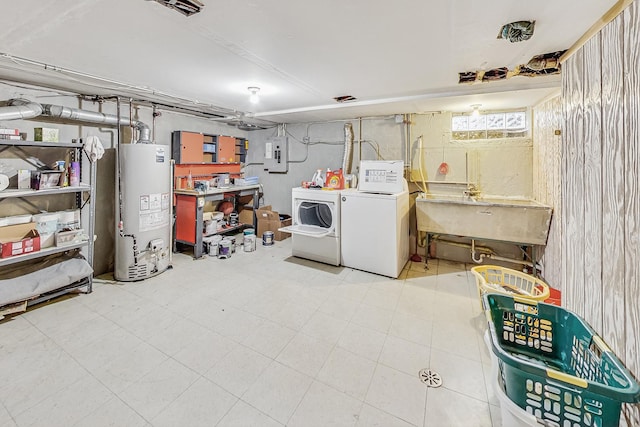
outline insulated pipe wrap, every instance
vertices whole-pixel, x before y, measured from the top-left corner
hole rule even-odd
[[[342,166],[343,174],[351,174],[351,166],[353,158],[353,147],[354,135],[353,130],[352,123],[345,123],[344,127],[345,137],[345,143],[343,159]]]

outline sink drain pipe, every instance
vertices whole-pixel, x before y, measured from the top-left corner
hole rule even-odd
[[[437,241],[448,245],[471,249],[471,257],[474,262],[480,264],[484,261],[485,258],[500,261],[524,265],[533,268],[534,264],[529,261],[514,259],[497,255],[492,249],[485,247],[477,247],[475,243],[475,239],[471,239],[471,244],[459,242],[433,237],[431,241]]]
[[[493,260],[507,262],[524,265],[534,268],[534,264],[531,262],[523,260],[519,260],[498,256],[494,252],[487,248],[483,248],[489,251],[489,253],[478,252],[478,257],[476,257],[475,239],[471,239],[471,257],[474,262],[480,264],[483,262],[484,258],[488,258]],[[462,243],[459,245],[468,246],[468,245]]]

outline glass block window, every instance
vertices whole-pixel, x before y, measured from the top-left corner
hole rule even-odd
[[[527,112],[524,110],[519,111],[499,112],[486,113],[475,115],[467,113],[453,113],[451,122],[452,136],[452,140],[463,140],[494,139],[524,137],[528,136]]]

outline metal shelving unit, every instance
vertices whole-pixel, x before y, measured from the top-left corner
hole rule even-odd
[[[19,198],[37,196],[46,196],[65,193],[72,193],[91,192],[92,190],[90,185],[84,184],[79,185],[81,186],[71,187],[63,187],[39,190],[29,190],[7,189],[1,192],[0,193],[0,199],[11,198]]]
[[[0,269],[9,265],[29,261],[37,262],[37,259],[66,252],[84,250],[87,262],[93,267],[94,244],[93,240],[95,225],[95,196],[96,164],[89,161],[89,174],[85,174],[85,181],[78,186],[60,187],[40,190],[20,189],[6,189],[0,193],[0,203],[6,203],[13,199],[21,199],[28,205],[36,209],[33,199],[52,197],[62,194],[75,194],[75,208],[89,212],[84,216],[83,227],[89,236],[88,240],[67,245],[46,248],[39,251],[6,258],[0,258]],[[18,157],[28,163],[34,164],[28,152],[35,148],[51,150],[57,149],[69,152],[71,160],[80,162],[82,167],[83,143],[46,142],[7,140],[0,140],[0,155],[7,150],[13,150]],[[51,291],[41,294],[35,294],[25,302],[30,306],[85,287],[88,294],[92,291],[92,274],[77,281]]]
[[[39,258],[58,253],[60,253],[88,246],[90,242],[86,241],[76,243],[64,246],[56,247],[52,247],[46,248],[36,252],[14,256],[7,258],[0,258],[0,267],[20,262]]]

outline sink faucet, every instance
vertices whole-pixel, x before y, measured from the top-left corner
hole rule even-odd
[[[463,191],[463,196],[467,198],[473,198],[477,197],[480,193],[475,184],[471,183],[467,184],[467,189]]]

